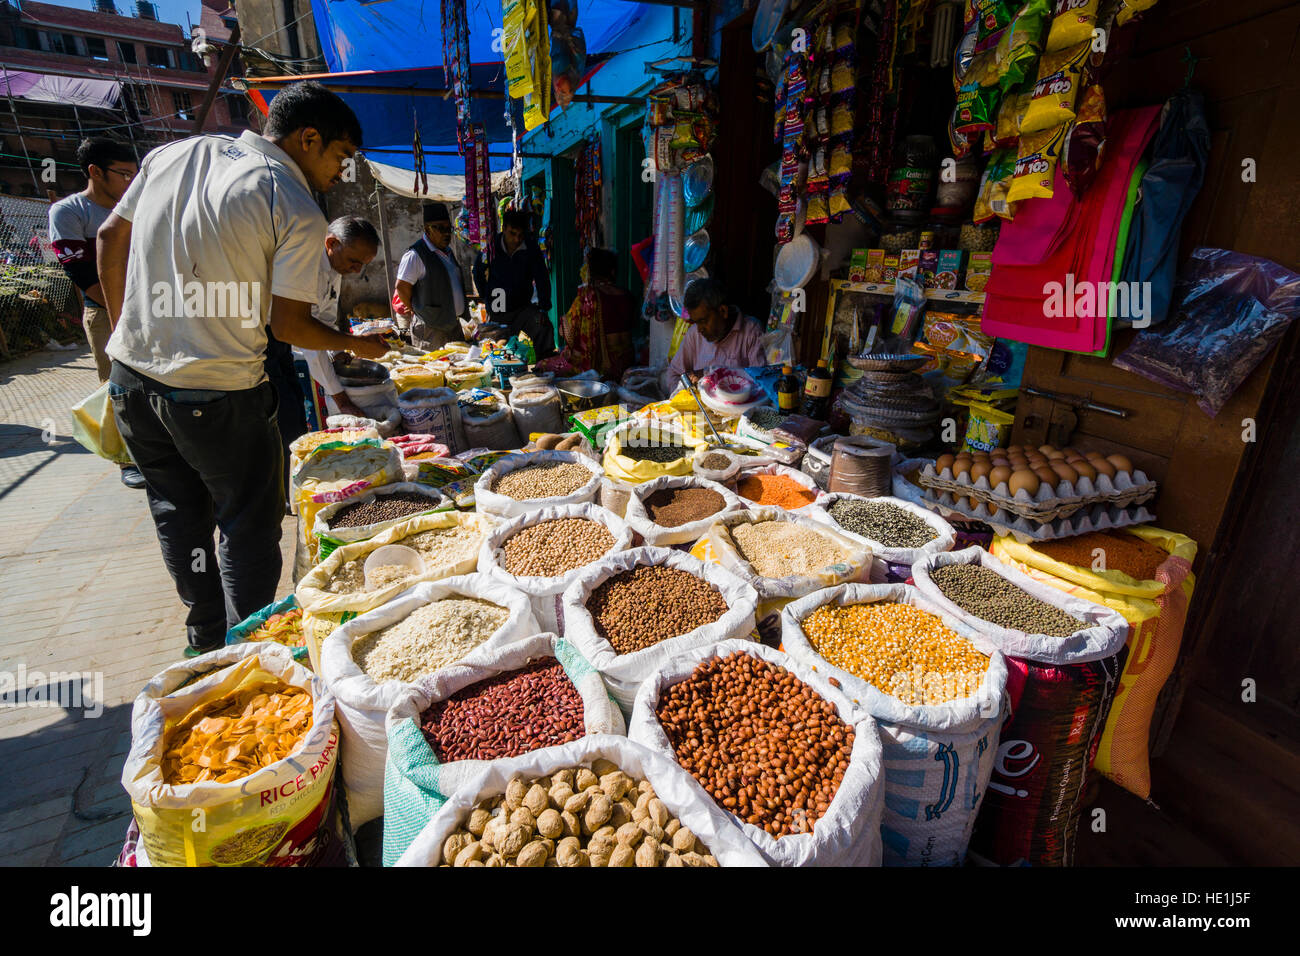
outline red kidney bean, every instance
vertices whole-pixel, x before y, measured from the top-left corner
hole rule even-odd
[[[558,662],[544,660],[521,669],[471,684],[444,700],[433,703],[420,716],[421,730],[441,763],[469,759],[493,759],[516,756],[544,746],[569,742],[585,736],[583,699]]]

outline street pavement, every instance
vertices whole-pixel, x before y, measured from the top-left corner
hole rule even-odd
[[[184,608],[164,567],[143,491],[123,487],[116,466],[86,451],[71,438],[71,408],[99,385],[89,349],[83,345],[75,351],[43,351],[0,363],[0,621],[0,681],[24,676],[28,687],[56,675],[49,697],[73,706],[0,706],[0,865],[110,865],[120,850],[130,820],[131,806],[120,781],[129,745],[131,703],[147,680],[181,657],[185,643]],[[297,519],[286,518],[282,543],[286,558],[278,595],[292,588],[292,547]]]

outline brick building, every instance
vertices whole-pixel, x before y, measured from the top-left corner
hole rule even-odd
[[[138,1],[127,16],[117,10],[113,0],[95,0],[96,9],[88,10],[37,2],[0,0],[0,97],[0,191],[21,195],[64,195],[85,185],[75,162],[75,149],[82,136],[101,131],[131,142],[141,157],[154,146],[191,134],[218,58],[209,56],[210,66],[191,51],[192,38],[181,25],[158,22],[152,4]],[[205,131],[236,133],[247,126],[246,99],[224,86],[205,124]],[[222,41],[235,21],[233,8],[222,0],[204,0],[201,27],[213,41]]]

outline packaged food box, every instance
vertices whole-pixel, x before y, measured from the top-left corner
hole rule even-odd
[[[945,290],[955,290],[960,288],[965,267],[966,252],[962,250],[940,250],[938,257],[938,263],[935,278],[935,288]]]
[[[925,249],[920,251],[917,278],[923,288],[930,289],[936,288],[936,276],[938,269],[939,252],[932,249]]]
[[[970,257],[966,273],[965,286],[968,291],[980,293],[984,292],[990,276],[992,267],[992,253],[972,252]]]
[[[900,257],[893,255],[885,255],[883,262],[883,283],[891,284],[896,281],[899,269]]]
[[[849,274],[849,281],[856,283],[867,282],[866,274],[869,249],[853,249],[851,256]]]
[[[885,261],[886,255],[884,249],[869,249],[867,253],[867,257],[864,282],[878,283],[885,281]]]
[[[897,276],[907,277],[919,281],[920,249],[904,249],[900,255]]]

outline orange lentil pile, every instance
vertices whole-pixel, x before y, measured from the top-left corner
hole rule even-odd
[[[1105,570],[1119,571],[1137,580],[1153,580],[1157,569],[1169,556],[1165,550],[1154,544],[1136,536],[1121,532],[1091,532],[1079,536],[1038,543],[1033,546],[1036,551],[1063,563],[1092,570],[1098,557],[1094,552],[1100,550]]]
[[[752,475],[741,479],[736,487],[739,495],[760,505],[779,507],[790,510],[801,508],[813,502],[816,494],[791,478],[783,475]]]

